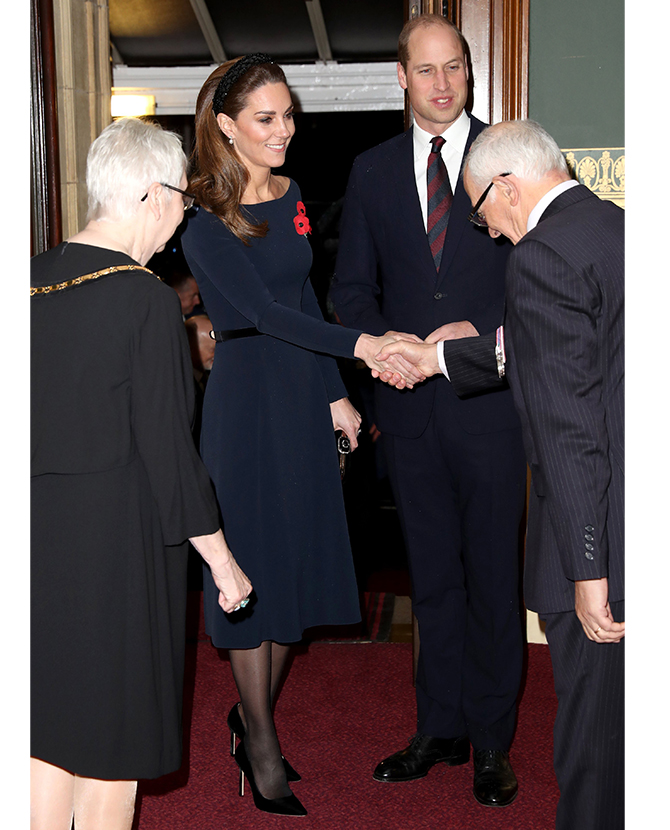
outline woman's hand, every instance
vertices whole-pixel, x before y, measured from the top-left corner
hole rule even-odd
[[[380,362],[376,356],[391,344],[400,340],[407,340],[411,342],[422,342],[416,335],[388,331],[383,337],[376,337],[366,334],[362,334],[357,341],[354,352],[354,356],[364,360],[366,364],[372,371],[373,377],[379,377],[384,371],[390,371],[398,374],[398,382],[393,384],[398,388],[413,388],[413,385],[426,379],[418,369],[399,355],[394,355],[386,362]]]
[[[253,589],[250,582],[235,560],[226,543],[222,532],[220,528],[216,533],[197,537],[191,537],[190,541],[210,567],[213,579],[219,591],[219,604],[226,613],[230,613],[239,609],[241,603],[248,599],[250,593]]]
[[[330,404],[334,430],[342,430],[348,436],[352,450],[356,449],[358,445],[357,437],[362,419],[360,415],[350,402],[348,398],[342,398]]]

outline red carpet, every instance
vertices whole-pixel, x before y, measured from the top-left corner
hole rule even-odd
[[[453,830],[552,830],[558,794],[552,767],[552,727],[556,705],[547,646],[529,645],[528,671],[520,707],[518,729],[510,755],[520,786],[519,797],[505,809],[483,808],[472,797],[472,763],[452,769],[438,764],[425,779],[405,784],[387,785],[372,781],[371,772],[382,758],[402,747],[415,730],[415,705],[411,674],[411,645],[376,643],[331,644],[313,643],[298,650],[277,706],[276,720],[283,751],[304,779],[292,787],[309,812],[306,818],[281,818],[262,813],[254,807],[249,787],[244,798],[238,797],[238,770],[230,755],[225,718],[236,697],[229,664],[208,642],[188,645],[184,764],[179,772],[156,781],[141,782],[135,830],[256,830],[292,827],[303,830],[411,830],[422,828]]]

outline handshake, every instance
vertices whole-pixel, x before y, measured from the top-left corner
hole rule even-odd
[[[469,321],[460,321],[443,325],[428,335],[424,341],[414,334],[402,333],[391,331],[380,337],[364,334],[357,340],[354,356],[363,360],[371,370],[373,376],[399,389],[407,388],[411,389],[416,384],[441,371],[438,359],[439,341],[477,336],[478,332]]]

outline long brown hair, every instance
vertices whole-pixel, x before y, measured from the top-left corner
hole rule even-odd
[[[240,58],[221,64],[214,70],[205,82],[197,98],[195,121],[195,147],[190,160],[189,192],[195,195],[200,205],[221,219],[228,229],[246,243],[252,238],[264,237],[267,232],[267,222],[255,224],[244,215],[240,203],[249,181],[249,173],[234,149],[220,129],[212,105],[213,99],[221,78]],[[234,120],[246,106],[249,94],[268,83],[286,83],[286,78],[282,69],[276,63],[264,63],[249,68],[231,87],[226,96],[222,112]]]

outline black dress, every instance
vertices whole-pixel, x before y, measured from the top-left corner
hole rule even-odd
[[[313,255],[305,234],[308,224],[297,186],[292,182],[283,198],[245,208],[257,222],[268,220],[269,233],[247,246],[229,231],[218,218],[201,208],[190,218],[182,239],[183,249],[215,331],[257,328],[262,334],[217,343],[213,366],[205,393],[200,450],[215,487],[227,542],[254,587],[249,607],[231,617],[223,614],[217,604],[211,577],[205,568],[204,597],[206,629],[216,647],[252,648],[267,640],[285,643],[299,641],[307,627],[329,624],[350,624],[360,620],[360,609],[346,522],[333,427],[329,404],[347,395],[332,355],[351,357],[360,332],[325,323],[308,277]]]
[[[193,386],[191,363],[177,294],[150,273],[128,270],[32,299],[32,476],[31,755],[82,776],[106,779],[153,778],[177,769],[181,762],[181,726],[187,561],[186,538],[215,532],[219,526],[218,512],[208,475],[198,456],[190,432]],[[115,265],[138,265],[125,255],[97,247],[65,243],[32,260],[32,286],[52,284]]]

